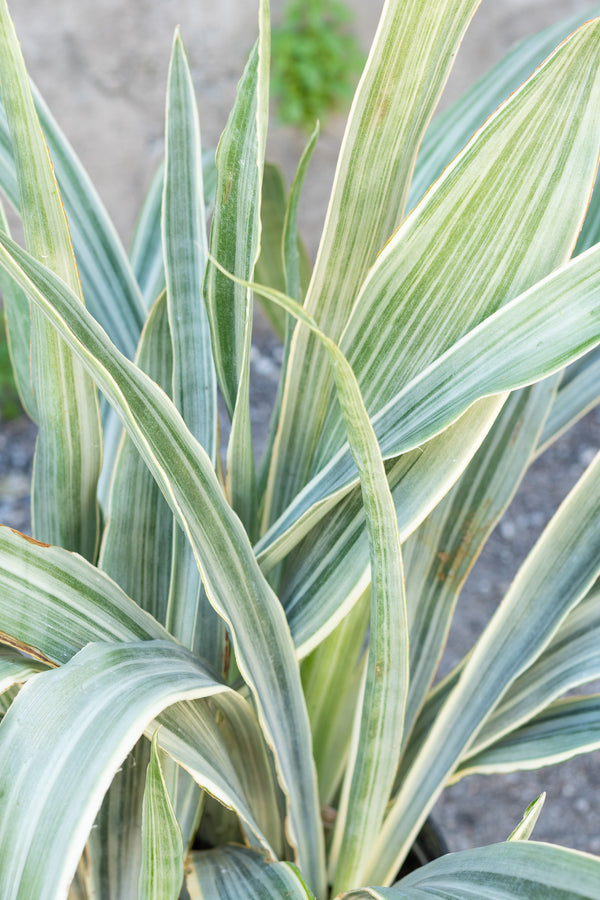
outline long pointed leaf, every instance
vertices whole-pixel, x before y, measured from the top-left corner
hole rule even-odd
[[[320,247],[305,305],[331,339],[337,341],[368,268],[402,216],[418,146],[451,69],[460,40],[478,4],[477,0],[432,0],[409,5],[400,0],[386,0],[378,29],[351,111],[341,150]],[[282,416],[266,500],[265,525],[277,517],[308,479],[331,380],[327,360],[315,338],[298,329],[293,342],[282,408]]]
[[[540,282],[477,326],[395,396],[372,420],[385,459],[390,458],[413,449],[443,431],[478,398],[498,394],[531,384],[559,370],[566,364],[578,358],[599,342],[597,295],[600,271],[600,248],[594,247]],[[294,528],[306,533],[308,523],[314,523],[323,514],[318,505],[330,495],[343,496],[356,481],[349,447],[343,447],[296,498],[261,542],[261,550]]]
[[[419,869],[390,888],[370,888],[345,894],[343,900],[428,900],[442,896],[447,900],[479,900],[483,895],[488,900],[555,900],[587,900],[596,896],[600,874],[600,862],[596,857],[555,846],[526,841],[509,842],[447,855]]]
[[[579,28],[482,127],[399,229],[377,259],[355,303],[340,344],[356,374],[371,416],[378,412],[408,383],[473,327],[569,259],[592,192],[600,150],[600,124],[595,113],[600,100],[600,64],[597,53],[599,19]],[[338,410],[330,404],[315,462],[315,471],[327,462],[343,441],[343,424]]]
[[[484,721],[518,675],[528,667],[550,641],[565,617],[587,593],[600,571],[599,540],[596,525],[600,504],[600,457],[590,467],[554,517],[520,571],[510,590],[480,639],[412,763],[406,766],[400,790],[392,805],[380,835],[374,844],[369,874],[371,880],[383,882],[393,877],[397,861],[409,848],[409,843],[442,787]]]
[[[203,190],[200,127],[191,73],[180,35],[176,33],[173,45],[167,95],[165,174],[162,204],[162,236],[170,331],[173,347],[173,399],[190,430],[206,450],[212,461],[216,462],[218,421],[217,412],[217,385],[211,343],[210,326],[202,295],[202,281],[206,263],[207,243]],[[167,616],[169,631],[179,640],[221,668],[224,654],[224,635],[221,629],[208,626],[216,616],[206,597],[191,546],[182,530],[176,526],[173,533],[172,573]],[[219,638],[211,647],[208,637]]]
[[[181,833],[164,777],[157,740],[157,733],[154,734],[151,746],[151,755],[147,770],[143,809],[142,830],[143,855],[138,894],[140,900],[177,900],[183,881],[183,843]]]
[[[32,512],[34,533],[39,537],[78,551],[92,560],[97,550],[99,521],[96,491],[101,464],[102,440],[96,392],[92,380],[38,313],[34,313],[32,321],[31,366],[39,428],[32,487]],[[0,79],[15,158],[25,239],[33,255],[43,260],[69,284],[81,302],[82,294],[67,221],[57,188],[48,151],[37,116],[22,55],[6,3],[0,3]]]
[[[352,454],[358,470],[368,534],[372,576],[369,654],[361,700],[357,709],[350,761],[343,787],[332,852],[332,868],[335,872],[334,889],[336,893],[359,878],[373,833],[380,827],[399,758],[408,686],[408,628],[400,538],[394,505],[378,443],[365,408],[354,373],[336,344],[319,329],[310,315],[294,300],[274,290],[255,285],[245,284],[285,309],[315,334],[324,346],[330,358],[337,394],[343,413]]]
[[[289,802],[289,838],[297,848],[300,865],[314,886],[323,883],[323,847],[318,808],[316,776],[310,753],[311,739],[294,647],[281,605],[262,575],[245,532],[226,500],[209,458],[189,432],[176,409],[159,388],[112,346],[106,335],[63,282],[2,235],[0,243],[10,243],[11,253],[0,251],[8,269],[94,375],[106,396],[111,400],[192,543],[210,602],[227,624],[233,641],[237,663],[255,698],[262,727],[274,753],[278,774]]]

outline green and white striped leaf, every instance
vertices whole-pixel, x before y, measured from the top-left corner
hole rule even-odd
[[[200,127],[192,77],[180,34],[176,32],[173,44],[167,93],[165,174],[162,202],[162,241],[166,279],[170,331],[173,344],[173,399],[190,430],[214,460],[216,456],[217,427],[216,382],[211,346],[210,327],[202,296],[202,280],[207,257],[207,242],[203,190]]]
[[[248,844],[270,855],[281,855],[284,851],[284,817],[270,759],[251,704],[243,700],[238,693],[232,691],[220,698],[216,707],[210,700],[192,703],[179,703],[163,711],[155,723],[161,725],[159,744],[220,803],[239,817],[239,824]]]
[[[31,349],[32,384],[39,427],[32,485],[32,513],[34,534],[38,537],[80,552],[92,560],[97,552],[99,520],[96,492],[102,453],[102,437],[96,393],[94,383],[38,312],[32,316]],[[0,80],[15,159],[25,240],[33,255],[45,262],[68,283],[81,303],[82,295],[67,222],[56,184],[48,150],[38,120],[21,51],[5,0],[0,3]]]
[[[342,789],[330,861],[334,894],[358,879],[372,836],[380,828],[399,758],[408,685],[409,650],[408,645],[408,629],[401,548],[395,509],[378,443],[365,408],[354,373],[336,344],[319,329],[310,315],[294,300],[272,289],[246,283],[247,287],[278,304],[313,332],[323,344],[330,358],[337,394],[343,413],[352,454],[358,469],[369,544],[372,582],[369,651],[363,687],[355,718],[349,763]]]
[[[515,679],[536,659],[551,640],[566,616],[588,592],[599,573],[600,547],[596,523],[600,508],[600,461],[600,457],[590,467],[562,505],[522,567],[511,588],[470,655],[456,683],[418,750],[399,775],[402,785],[392,805],[380,834],[374,843],[368,876],[369,880],[384,883],[392,878],[425,816],[479,729]]]
[[[531,720],[488,747],[467,757],[458,768],[455,779],[474,773],[488,774],[537,769],[565,761],[579,754],[591,752],[600,749],[600,695],[582,696],[557,701]]]
[[[192,77],[180,34],[176,32],[173,44],[167,94],[165,175],[162,202],[162,242],[167,290],[169,329],[173,346],[172,398],[191,432],[203,446],[214,464],[216,460],[218,424],[217,403],[217,383],[211,344],[210,324],[202,295],[202,282],[208,251],[203,193],[200,127]],[[180,641],[216,665],[216,671],[223,671],[224,631],[213,621],[218,618],[207,600],[191,545],[179,527],[174,527],[171,577],[166,624],[170,632]]]
[[[20,896],[61,896],[66,894],[96,812],[115,772],[135,741],[154,716],[176,701],[217,695],[229,689],[213,680],[189,653],[168,641],[125,645],[94,644],[85,648],[70,663],[30,680],[13,703],[1,726],[3,739],[0,745],[2,810],[0,831],[4,852],[0,861],[0,894],[8,899]]]
[[[400,391],[372,420],[384,458],[388,459],[414,449],[444,430],[479,398],[499,394],[534,383],[556,372],[597,344],[600,339],[597,320],[600,265],[600,249],[595,247],[570,262],[483,321]],[[343,447],[299,495],[260,542],[261,552],[292,529],[303,535],[333,504],[333,500],[342,498],[356,480],[349,448]]]
[[[142,811],[147,769],[150,758],[150,742],[143,736],[138,740],[117,771],[104,798],[89,835],[82,860],[85,866],[85,882],[88,894],[96,900],[111,900],[115,897],[136,897],[142,858]],[[193,781],[194,788],[199,791],[198,785]],[[177,766],[171,759],[172,767]]]
[[[366,592],[337,627],[304,661],[301,669],[303,686],[313,737],[313,753],[318,774],[321,806],[326,808],[334,803],[348,759],[353,721],[363,679],[367,654],[365,646],[368,630],[370,607],[370,590]]]
[[[0,527],[0,637],[2,641],[35,654],[42,662],[65,663],[89,642],[98,641],[169,640],[169,633],[134,602],[107,576],[78,555],[59,548],[41,544],[6,527]]]
[[[507,97],[535,70],[560,42],[583,23],[600,14],[600,7],[596,3],[584,12],[579,12],[520,42],[495,66],[446,111],[436,117],[427,129],[418,156],[407,205],[410,210],[439,176],[472,135]],[[540,453],[567,428],[598,402],[597,387],[598,382],[596,354],[592,351],[567,370],[540,440]],[[595,187],[574,252],[578,255],[600,239],[600,191]]]
[[[98,566],[118,583],[133,600],[162,624],[166,624],[171,567],[168,549],[172,543],[173,515],[158,487],[129,437],[123,434],[111,481],[107,518]],[[138,741],[109,788],[88,841],[86,853],[90,860],[88,876],[98,899],[136,895],[141,854],[141,821],[146,769],[149,762],[149,743],[143,739]],[[149,375],[169,394],[172,389],[172,347],[168,319],[165,293],[154,304],[144,327],[135,363]],[[196,783],[171,760],[166,760],[164,767],[166,779],[173,796],[186,845],[193,835],[202,795]]]
[[[502,60],[490,69],[470,88],[446,110],[435,117],[427,129],[420,147],[411,184],[407,208],[412,209],[455,156],[460,152],[474,133],[499,106],[542,64],[546,57],[579,26],[600,14],[600,5],[594,4],[584,11],[580,11],[517,43]],[[596,241],[591,241],[583,250]]]
[[[417,4],[407,4],[401,0],[385,0],[376,35],[352,107],[342,145],[320,247],[305,305],[330,339],[338,340],[369,266],[402,217],[419,144],[446,81],[463,34],[478,5],[478,0],[425,0]],[[332,379],[326,356],[314,337],[298,329],[292,345],[283,403],[281,421],[266,498],[265,527],[276,518],[308,480]]]
[[[406,726],[409,731],[427,694],[439,665],[461,589],[468,574],[493,529],[511,500],[526,471],[541,428],[553,399],[556,382],[554,378],[554,384],[544,381],[535,387],[511,394],[483,443],[459,480],[418,529],[408,539],[403,548],[406,571],[411,653],[411,674]]]
[[[335,627],[366,589],[370,581],[369,551],[360,488],[356,487],[339,503],[335,494],[315,510],[323,520],[301,542],[302,530],[292,528],[271,544],[259,542],[257,549],[259,562],[265,571],[286,554],[293,551],[286,561],[285,577],[281,584],[280,593],[299,656],[303,657]],[[396,508],[401,539],[405,540],[440,500],[462,472],[488,431],[503,403],[503,398],[490,398],[473,405],[469,411],[441,435],[426,444],[386,464],[387,475]]]
[[[238,87],[234,106],[217,148],[216,159],[218,179],[210,242],[210,253],[228,270],[246,280],[250,277],[259,252],[260,200],[262,163],[258,157],[261,140],[258,118],[259,43],[253,49]],[[204,288],[212,327],[215,362],[220,384],[230,417],[233,417],[247,354],[248,332],[251,322],[251,299],[248,291],[228,279],[213,265],[208,264]]]
[[[173,514],[129,435],[123,434],[113,470],[105,524],[98,565],[141,607],[148,612],[162,625],[166,625],[171,569],[169,550],[172,544]],[[173,359],[166,298],[164,292],[155,303],[145,324],[135,361],[137,366],[148,375],[169,395],[172,389]]]
[[[186,866],[186,887],[190,900],[238,900],[242,897],[278,900],[284,897],[290,900],[314,900],[314,896],[296,868],[288,863],[266,861],[262,856],[242,847],[226,846],[211,851],[193,852],[188,859]]]
[[[298,211],[301,193],[312,154],[315,148],[319,130],[317,125],[301,157],[286,203],[284,198],[284,211],[279,238],[278,251],[282,266],[281,280],[284,292],[299,303],[303,301],[310,278],[311,262],[298,234]],[[280,324],[284,344],[280,376],[277,394],[273,407],[258,478],[258,496],[261,501],[265,491],[273,449],[278,427],[291,341],[296,321],[275,304],[267,302],[262,306],[267,314],[272,310],[284,314]],[[255,272],[257,282],[277,287],[261,276],[260,257]],[[265,176],[269,170],[268,165],[265,169]],[[263,183],[263,206],[265,201]],[[264,234],[261,242],[264,247]],[[263,221],[266,214],[263,209]]]
[[[183,840],[164,777],[157,740],[156,731],[151,742],[151,755],[147,770],[143,809],[142,828],[142,841],[143,851],[138,893],[139,900],[177,900],[183,883]]]
[[[261,0],[259,8],[259,39],[253,50],[239,85],[234,106],[218,145],[216,157],[218,179],[210,242],[211,255],[230,271],[244,280],[250,280],[260,253],[260,208],[268,116],[270,45],[269,1]],[[239,515],[249,534],[253,536],[257,528],[255,468],[250,415],[250,352],[252,332],[252,297],[249,290],[228,279],[214,265],[208,265],[205,281],[205,293],[212,327],[216,369],[232,424],[226,459],[226,485],[231,504]]]
[[[403,387],[478,324],[569,259],[583,221],[595,179],[600,147],[600,124],[595,113],[600,102],[600,62],[597,52],[600,21],[596,20],[577,30],[485,124],[404,222],[374,263],[355,303],[340,344],[356,374],[369,412],[373,416],[402,391]],[[339,412],[331,403],[315,460],[315,472],[327,462],[345,440]]]
[[[36,87],[31,84],[35,106],[49,149],[56,177],[67,216],[87,307],[109,332],[112,339],[127,356],[133,357],[144,318],[144,309],[137,283],[117,234],[99,197],[81,163],[51,114]],[[21,206],[8,124],[4,107],[0,105],[0,183],[12,205],[19,211]]]
[[[529,720],[552,702],[567,692],[600,678],[600,590],[595,586],[587,596],[569,613],[549,644],[531,666],[516,679],[497,708],[491,714],[469,749],[468,756],[478,753]]]
[[[126,253],[114,226],[88,175],[37,90],[32,88],[40,124],[46,137],[71,233],[86,306],[102,325],[122,352],[132,359],[146,315],[140,291]]]
[[[244,529],[227,503],[209,457],[188,430],[174,406],[157,386],[117,351],[100,328],[61,280],[0,234],[0,244],[10,244],[11,252],[0,251],[3,264],[93,373],[99,385],[115,407],[193,545],[209,600],[225,621],[231,635],[239,669],[254,696],[265,737],[273,751],[278,774],[289,802],[288,836],[297,849],[300,866],[318,890],[323,881],[323,850],[318,809],[316,777],[310,749],[311,738],[294,647],[281,605],[261,573]]]
[[[390,888],[367,888],[345,894],[343,900],[428,900],[442,896],[447,900],[479,899],[484,897],[488,900],[588,900],[597,896],[600,876],[600,861],[596,857],[552,845],[526,841],[512,841],[446,855],[420,868]]]
[[[38,418],[35,395],[33,390],[30,353],[31,341],[31,312],[27,298],[4,270],[0,274],[0,285],[7,337],[13,374],[23,408],[29,417],[35,422]],[[0,229],[10,236],[10,231],[3,204],[0,203]]]
[[[26,682],[30,678],[34,675],[47,670],[48,666],[40,661],[24,655],[13,647],[0,645],[0,693],[3,693],[14,685]]]
[[[135,229],[130,252],[131,266],[140,289],[147,308],[151,308],[156,299],[166,286],[165,280],[161,230],[162,199],[164,184],[164,168],[161,164],[152,180],[142,205]],[[205,212],[213,208],[216,184],[216,170],[214,158],[214,150],[206,149],[202,151],[202,175]]]
[[[508,841],[529,840],[540,815],[547,795],[543,793],[527,807],[521,820],[514,830],[511,833],[507,839]]]

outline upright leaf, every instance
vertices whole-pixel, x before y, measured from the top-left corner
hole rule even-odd
[[[204,447],[212,461],[216,462],[218,425],[215,374],[208,317],[202,295],[202,281],[206,264],[207,244],[203,186],[200,128],[192,77],[180,34],[175,32],[167,91],[165,167],[161,227],[170,333],[173,349],[172,397],[190,431]],[[222,671],[225,639],[223,628],[215,625],[215,614],[206,597],[191,545],[177,524],[174,529],[167,625],[175,637],[215,665],[217,671]]]
[[[343,786],[332,851],[331,870],[335,872],[334,893],[357,880],[366,862],[367,847],[381,824],[399,758],[408,686],[408,630],[401,548],[395,509],[378,443],[363,403],[354,373],[335,343],[319,329],[310,315],[296,301],[272,289],[245,284],[279,305],[310,329],[323,344],[330,358],[337,394],[343,413],[352,454],[358,470],[368,534],[372,578],[369,652],[362,695],[357,708],[349,763]]]
[[[100,568],[113,578],[133,600],[164,626],[167,621],[171,562],[167,549],[172,545],[173,515],[154,480],[128,435],[123,434],[114,467],[99,562]],[[142,849],[140,841],[145,775],[149,760],[148,742],[144,739],[136,744],[124,763],[106,795],[87,845],[92,883],[99,899],[133,895],[137,889],[138,872]],[[142,334],[135,363],[169,394],[172,390],[173,356],[165,293],[152,308]],[[165,776],[174,796],[186,844],[190,839],[201,800],[201,792],[193,780],[170,759],[164,763]],[[187,781],[188,791],[175,794],[175,786]]]
[[[261,0],[259,39],[253,50],[238,88],[235,104],[217,149],[218,184],[210,240],[211,255],[230,272],[247,281],[251,279],[260,251],[260,207],[268,115],[268,93],[270,46],[269,1]],[[250,535],[256,532],[256,487],[249,400],[250,354],[252,327],[252,298],[249,290],[228,279],[213,266],[208,266],[205,287],[212,327],[217,373],[232,423],[227,455],[227,489],[233,508],[237,511]]]
[[[165,782],[157,740],[156,731],[152,739],[151,755],[147,770],[142,823],[142,835],[143,853],[138,892],[139,900],[178,900],[183,880],[183,854],[184,850],[181,832]]]
[[[305,306],[332,340],[338,340],[363,280],[375,257],[402,217],[418,147],[447,78],[463,34],[478,5],[479,0],[425,0],[409,4],[401,0],[386,0],[375,39],[352,107],[339,159],[320,247]],[[264,520],[265,526],[275,519],[308,479],[331,382],[327,358],[314,337],[298,329],[292,346],[282,410],[281,424],[273,459]]]
[[[96,391],[92,381],[46,322],[35,313],[32,320],[31,349],[32,381],[39,427],[32,490],[33,530],[38,537],[77,551],[91,560],[97,551],[99,517],[96,496],[97,482],[101,466],[102,440]],[[0,83],[14,150],[26,243],[33,255],[42,260],[69,284],[81,302],[82,294],[67,222],[54,177],[49,154],[37,116],[25,66],[6,2],[0,2]]]

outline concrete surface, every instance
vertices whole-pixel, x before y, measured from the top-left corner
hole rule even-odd
[[[172,32],[180,23],[199,94],[204,143],[214,145],[225,122],[247,51],[255,38],[256,3],[248,0],[72,0],[13,0],[11,5],[31,73],[90,172],[125,242],[129,241],[141,199],[162,153],[164,95]],[[531,775],[512,775],[502,779],[472,778],[446,792],[436,812],[452,850],[506,838],[526,806],[543,788],[549,791],[547,806],[535,835],[600,853],[600,761],[597,753],[556,768]],[[474,574],[452,638],[454,654],[469,648],[511,578],[520,552],[552,511],[567,486],[562,474],[574,477],[600,443],[600,424],[597,416],[588,417],[570,437],[541,460],[508,514],[507,523],[493,538],[485,558]],[[580,0],[484,0],[463,46],[448,87],[448,97],[453,97],[498,59],[513,41],[590,5]],[[314,249],[341,135],[340,118],[327,126],[316,153],[301,216],[304,228]],[[304,142],[294,131],[277,129],[270,139],[271,155],[292,173]],[[373,34],[381,4],[372,0],[351,0],[365,48]],[[273,348],[271,344],[258,349],[254,367],[262,371],[267,389],[274,376]],[[272,0],[274,18],[280,13],[284,0]],[[259,405],[258,416],[265,416],[266,400]]]

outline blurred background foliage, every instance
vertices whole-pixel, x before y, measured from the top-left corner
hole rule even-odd
[[[274,27],[272,37],[272,94],[280,122],[311,132],[317,120],[324,121],[328,115],[349,104],[366,58],[352,30],[352,13],[342,0],[289,0],[285,6],[280,24]]]

